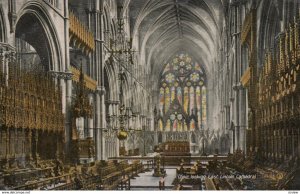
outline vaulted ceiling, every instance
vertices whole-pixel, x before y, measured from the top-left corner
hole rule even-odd
[[[209,73],[213,64],[220,47],[221,33],[224,19],[223,6],[222,0],[123,0],[124,13],[130,21],[131,37],[133,37],[134,47],[138,49],[140,56],[140,63],[147,65],[149,74],[156,76],[162,72],[163,64],[180,51],[186,51],[196,60],[203,65],[207,73]]]

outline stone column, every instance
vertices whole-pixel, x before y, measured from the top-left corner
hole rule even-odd
[[[7,53],[9,52],[2,50],[6,48],[0,47],[0,60],[1,70],[5,76],[5,83],[7,87],[8,83],[8,62],[9,56],[8,58],[9,53]]]
[[[119,101],[115,101],[114,108],[114,114],[118,116],[119,116]],[[121,145],[122,147],[121,143],[117,137],[118,136],[114,137],[116,138],[117,146],[117,156],[119,156],[119,149]],[[117,124],[118,122],[118,117],[116,118],[117,120]],[[116,135],[118,134],[114,134]]]
[[[105,152],[105,147],[104,130],[106,129],[105,110],[105,97],[104,99],[105,92],[105,88],[103,87],[98,87],[96,93],[96,123],[96,152],[97,160],[104,160],[106,159]]]
[[[191,142],[192,142],[191,139],[192,132],[189,131],[188,134],[188,142],[190,142],[190,152],[192,152],[193,148]]]
[[[78,117],[80,118],[76,118],[76,129],[78,133],[78,137],[79,139],[83,139],[83,117]]]
[[[71,73],[69,72],[66,80],[61,80],[63,103],[65,100],[65,115],[66,113],[65,126],[66,129],[65,134],[65,143],[66,141],[65,148],[65,153],[69,154],[70,152],[71,135],[72,127],[72,117],[71,112],[72,94],[72,82]]]
[[[91,118],[88,118],[88,124],[87,122],[88,132],[88,137],[93,138],[94,136],[94,115],[96,114],[93,114]],[[95,106],[93,94],[90,94],[89,97],[89,103],[92,104],[94,113],[95,113],[96,108]]]
[[[230,137],[232,141],[232,152],[234,152],[235,151],[237,147],[235,146],[237,145],[236,138],[236,126],[237,126],[235,122],[235,117],[234,117],[236,113],[235,111],[234,113],[235,107],[235,103],[234,103],[236,99],[235,100],[232,96],[230,99],[229,113],[230,117],[229,127],[228,125],[229,128],[229,130],[233,121],[234,126],[233,127],[233,131],[230,132],[231,136]]]
[[[101,142],[102,135],[101,133],[103,129],[100,128],[100,111],[100,95],[98,90],[95,95],[96,108],[95,113],[95,131],[96,139],[95,137],[96,149],[96,159],[98,160],[102,160],[101,154],[102,152],[102,140]]]
[[[166,142],[166,133],[164,132],[162,132],[162,143]]]

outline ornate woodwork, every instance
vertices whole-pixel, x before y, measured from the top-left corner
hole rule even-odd
[[[29,71],[26,72],[22,70],[14,64],[10,62],[9,67],[9,74],[7,82],[4,72],[0,71],[1,81],[1,102],[0,100],[2,113],[0,116],[0,120],[3,127],[33,130],[49,131],[60,132],[64,132],[64,115],[62,114],[61,93],[60,88],[56,86],[50,75],[45,73]]]
[[[90,138],[86,139],[80,139],[79,136],[77,129],[76,123],[76,119],[81,117],[86,118],[91,118],[93,113],[93,109],[89,102],[88,95],[88,90],[86,86],[85,80],[85,76],[82,69],[82,64],[81,66],[80,73],[78,82],[75,86],[75,96],[74,103],[73,101],[71,112],[72,110],[72,127],[71,136],[72,140],[71,147],[70,159],[75,163],[78,163],[80,158],[93,158],[95,154],[95,144],[94,140]]]
[[[39,159],[53,159],[57,157],[63,157],[64,127],[64,116],[62,112],[61,93],[60,89],[56,84],[54,79],[50,74],[34,70],[26,70],[15,64],[14,55],[12,51],[1,56],[0,65],[1,66],[0,73],[0,130],[1,138],[0,161],[4,169],[13,169],[22,168],[32,164],[34,158],[34,165],[39,165]],[[43,151],[42,149],[49,146],[53,148],[51,151]]]
[[[251,71],[249,67],[247,69],[241,78],[241,82],[244,87],[248,87],[251,76],[250,78],[250,71]]]
[[[166,165],[179,165],[180,163],[180,156],[187,156],[191,156],[190,149],[190,143],[187,141],[168,141],[159,145],[159,149],[161,150],[161,155],[162,157],[167,156],[173,156],[175,157],[170,157],[164,158],[164,161]],[[190,159],[191,158],[185,157],[184,162],[188,164],[189,162],[190,164]]]
[[[260,73],[258,84],[258,112],[261,117],[255,121],[261,138],[260,140],[261,148],[261,157],[274,162],[281,163],[284,161],[291,161],[299,157],[299,131],[300,109],[300,92],[299,88],[300,84],[299,80],[300,66],[300,55],[298,54],[300,50],[299,33],[299,20],[289,25],[285,32],[280,34],[277,49],[273,52],[266,53],[264,65]]]
[[[297,162],[300,154],[299,146],[300,96],[299,83],[300,60],[299,19],[295,19],[284,31],[278,35],[275,46],[272,51],[267,52],[264,59],[264,63],[262,68],[258,70],[256,62],[256,18],[255,20],[256,11],[252,10],[245,19],[242,31],[242,44],[248,44],[250,50],[249,63],[250,75],[249,84],[245,81],[248,90],[250,111],[248,117],[250,130],[247,134],[247,145],[248,157],[259,163],[274,163],[280,165],[277,167],[284,171],[288,171],[289,167],[289,163]],[[248,70],[243,78],[248,77]],[[248,163],[251,164],[250,160]]]
[[[117,190],[122,184],[130,185],[130,179],[135,177],[139,173],[144,172],[144,165],[138,160],[134,161],[130,164],[124,161],[116,162],[118,161],[102,161],[85,165],[71,167],[66,165],[63,169],[62,163],[56,160],[46,160],[40,162],[40,168],[30,168],[15,170],[13,174],[4,174],[2,177],[6,188],[16,190],[78,190],[82,189],[87,190]]]
[[[76,17],[74,13],[70,11],[69,16],[69,24],[70,44],[75,47],[80,49],[85,53],[89,53],[94,51],[95,49],[95,44],[94,37],[93,33],[89,31],[87,27]]]
[[[256,9],[252,9],[246,16],[241,30],[241,45],[247,45],[249,50],[249,67],[248,69],[242,78],[243,85],[247,87],[248,91],[248,104],[249,108],[248,117],[247,144],[247,150],[258,151],[259,143],[259,136],[255,121],[259,116],[256,111],[257,105],[257,98],[258,100],[257,91],[257,63],[256,36]]]
[[[92,91],[96,91],[97,85],[97,84],[96,80],[92,79],[92,78],[85,74],[83,75],[84,79],[85,87]],[[80,74],[81,74],[80,70],[76,69],[75,67],[71,66],[71,71],[73,75],[72,78],[73,81],[77,83],[80,81]]]

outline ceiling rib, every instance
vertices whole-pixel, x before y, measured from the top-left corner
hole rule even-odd
[[[178,0],[174,0],[174,4],[176,11],[177,24],[179,32],[179,38],[182,39],[183,35],[181,23],[180,12],[179,3],[178,5]]]

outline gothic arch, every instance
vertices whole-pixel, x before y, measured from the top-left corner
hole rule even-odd
[[[45,66],[46,70],[63,71],[62,62],[61,46],[58,40],[57,32],[55,28],[54,24],[45,7],[38,2],[34,2],[30,1],[23,6],[18,13],[18,17],[16,21],[15,32],[15,37],[23,40],[30,44],[36,51],[40,57],[43,65]]]
[[[220,138],[220,153],[225,154],[229,152],[230,146],[230,140],[228,135],[224,134],[222,134]]]
[[[210,153],[215,153],[215,150],[218,149],[219,149],[219,141],[216,136],[213,136],[210,142]]]
[[[146,112],[147,103],[146,100],[144,88],[143,90],[142,88],[140,100],[139,102],[140,102],[142,114],[145,114]]]
[[[136,82],[134,82],[133,87],[132,96],[133,102],[137,102],[138,98],[138,90]]]
[[[130,99],[130,92],[129,83],[128,76],[125,72],[123,75],[122,82],[122,90],[124,90],[119,92],[123,92],[123,102],[126,107],[129,107],[130,103],[129,105],[130,101],[129,103]]]
[[[110,25],[108,25],[112,22],[110,22],[109,11],[108,13],[107,8],[105,5],[104,10],[103,20],[104,28],[104,32],[109,31],[110,31]]]
[[[109,21],[111,21],[111,19],[116,17],[117,15],[117,7],[116,3],[118,3],[114,0],[110,0],[108,1],[104,1],[103,4],[104,10],[108,10],[107,12],[109,17]]]
[[[209,147],[209,143],[206,137],[201,137],[199,141],[199,148],[200,154],[206,153],[207,154],[209,152],[208,147]]]
[[[196,143],[196,135],[193,131],[191,134],[191,143]]]
[[[205,128],[207,119],[207,82],[205,73],[202,67],[198,62],[194,61],[190,55],[184,52],[180,52],[176,55],[164,65],[164,68],[160,75],[159,88],[159,116],[163,116],[164,126],[169,126],[168,122],[171,121],[171,131],[193,131]]]
[[[158,134],[158,143],[162,143],[163,141],[162,133],[160,131]]]
[[[270,1],[266,0],[261,2],[259,9],[259,18],[258,18],[260,22],[259,24],[258,47],[258,56],[259,54],[258,60],[263,59],[266,52],[268,52],[269,51],[265,49],[274,49],[276,36],[277,36],[280,31],[280,16],[276,7],[276,6],[273,1]],[[258,61],[258,65],[262,65],[264,61]]]
[[[110,64],[106,62],[105,66],[104,67],[104,84],[106,91],[106,96],[109,97],[107,100],[113,100],[115,99],[114,88],[115,83],[114,80],[114,70],[112,66]]]
[[[111,84],[110,77],[109,73],[110,74],[108,69],[106,65],[104,68],[104,85],[106,93],[105,94],[105,100],[106,102],[110,100],[112,100],[112,95]],[[111,113],[109,109],[110,107],[111,106],[106,106],[106,112],[107,114]]]
[[[2,6],[0,6],[0,42],[6,42],[7,37],[6,28],[6,23],[4,18],[4,14]]]

